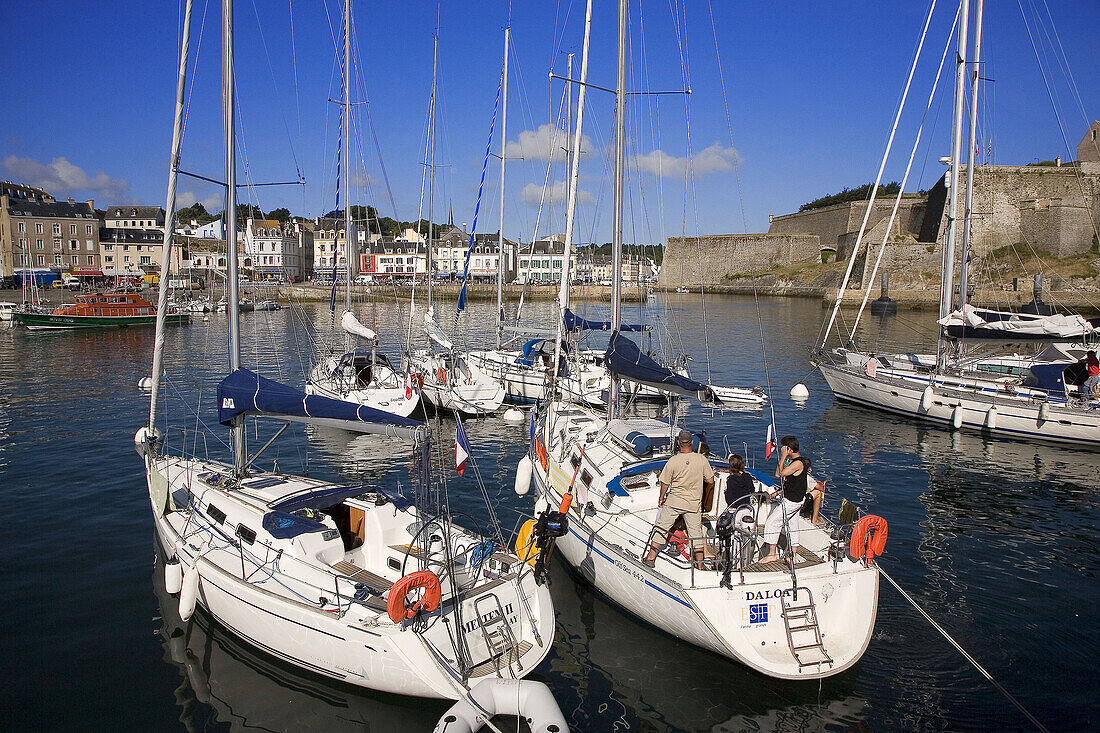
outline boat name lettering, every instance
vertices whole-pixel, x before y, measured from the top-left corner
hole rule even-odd
[[[223,399],[222,406],[223,409],[235,409],[234,399],[227,397]]]
[[[793,593],[791,588],[784,588],[780,587],[773,590],[751,591],[746,591],[746,601],[758,601],[763,600],[778,599],[785,596],[789,596]]]
[[[500,615],[495,611],[491,611],[482,615],[480,619],[476,618],[463,624],[463,630],[468,633],[471,633],[477,629],[479,625],[485,626],[495,621]],[[504,614],[509,624],[518,623],[518,616],[513,610],[513,605],[509,603],[504,606]]]

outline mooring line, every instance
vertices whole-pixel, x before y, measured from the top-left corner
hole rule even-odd
[[[1048,729],[1017,700],[1013,695],[992,677],[988,671],[957,642],[888,574],[879,566],[880,572],[911,605],[981,673],[996,689],[1027,717],[1030,722],[1043,733],[1049,733]]]

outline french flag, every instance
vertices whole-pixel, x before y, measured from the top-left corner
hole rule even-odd
[[[765,460],[769,459],[775,449],[774,430],[773,423],[768,425],[765,449]]]
[[[456,469],[459,476],[463,476],[466,466],[467,459],[469,458],[471,450],[469,442],[461,420],[456,413],[457,424],[455,452],[455,457]]]

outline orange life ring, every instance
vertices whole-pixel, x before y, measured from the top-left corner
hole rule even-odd
[[[548,453],[541,440],[537,439],[535,441],[535,449],[536,455],[544,471],[548,471]]]
[[[446,383],[447,379],[447,370],[443,368],[439,368],[437,371],[437,377],[438,381],[442,384]]]
[[[437,609],[441,601],[441,584],[439,579],[432,571],[422,570],[403,577],[396,582],[391,589],[387,603],[388,615],[395,624],[412,618],[422,611],[431,612]],[[423,593],[419,599],[410,606],[406,604],[406,596],[410,590],[423,589]]]
[[[858,559],[865,557],[869,560],[881,555],[884,549],[887,537],[887,521],[881,517],[874,515],[866,515],[856,522],[853,528],[850,544],[849,553],[853,558]]]

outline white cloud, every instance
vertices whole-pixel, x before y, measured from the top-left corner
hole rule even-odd
[[[565,149],[571,146],[572,139],[564,131],[549,124],[543,124],[536,131],[526,130],[519,133],[518,140],[505,143],[505,157],[541,160],[549,160],[552,154],[554,159],[562,159],[565,155]],[[592,142],[588,136],[582,134],[581,145],[582,156],[593,149]]]
[[[44,164],[32,158],[19,158],[10,154],[3,161],[3,165],[13,179],[22,183],[43,189],[60,198],[79,192],[90,192],[101,198],[105,198],[111,203],[129,203],[129,199],[123,200],[130,187],[129,180],[111,177],[99,170],[92,176],[63,157],[54,158],[49,164]]]
[[[224,195],[220,193],[215,193],[207,196],[201,199],[193,191],[185,191],[177,194],[177,199],[176,204],[177,208],[183,208],[188,207],[197,202],[202,204],[208,212],[215,213],[222,210],[224,206]]]
[[[534,183],[529,183],[521,191],[522,200],[530,206],[537,206],[544,201],[544,191],[545,187]],[[549,188],[549,199],[555,204],[564,204],[567,200],[568,189],[565,181],[554,181]],[[578,188],[577,201],[581,204],[595,204],[595,198],[588,192]]]
[[[351,178],[351,185],[355,187],[371,187],[378,186],[380,182],[378,178],[364,171],[359,171],[361,172],[354,173]]]
[[[695,175],[700,177],[708,174],[728,171],[742,162],[742,158],[733,147],[726,148],[716,143],[688,157],[675,157],[661,150],[655,150],[647,154],[634,157],[638,169],[658,176],[683,178],[689,169]]]

